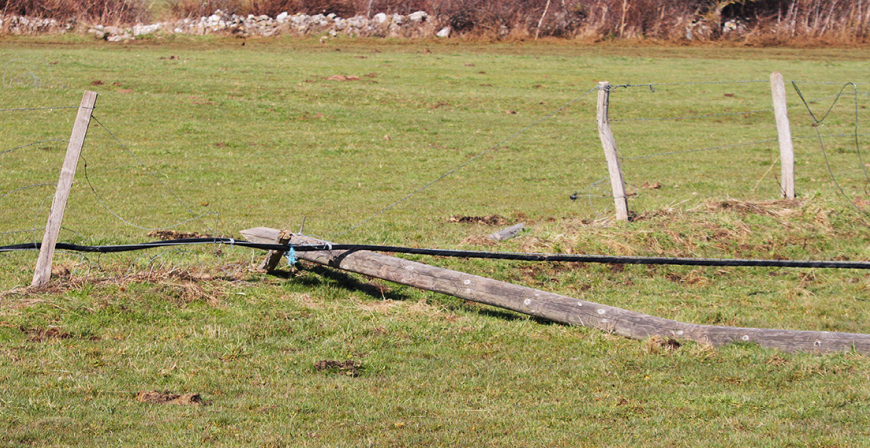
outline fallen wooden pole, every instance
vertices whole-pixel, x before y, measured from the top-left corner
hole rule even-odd
[[[699,343],[720,346],[735,342],[751,342],[767,348],[820,353],[840,352],[853,350],[870,355],[870,335],[863,334],[728,327],[684,323],[508,283],[367,251],[336,251],[296,251],[296,257],[307,261],[485,304],[507,309],[569,325],[581,325],[635,339],[644,339],[654,336],[694,341]],[[280,239],[280,230],[262,227],[240,231],[248,241],[272,244]],[[301,235],[293,235],[290,239],[291,245],[326,244],[324,241]]]

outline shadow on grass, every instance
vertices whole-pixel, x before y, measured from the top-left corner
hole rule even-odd
[[[298,277],[288,271],[276,271],[272,273],[277,277],[292,280],[298,284],[309,287],[315,287],[329,283],[346,289],[360,292],[369,296],[374,299],[379,300],[407,301],[412,298],[405,294],[359,280],[343,272],[317,265],[306,267],[305,270],[318,275]],[[457,298],[459,302],[447,305],[448,308],[461,308],[465,310],[472,310],[481,315],[508,321],[516,321],[529,320],[542,325],[553,325],[554,322],[538,317],[523,314],[515,311],[502,309]]]

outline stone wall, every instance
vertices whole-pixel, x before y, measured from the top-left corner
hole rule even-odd
[[[132,40],[142,36],[175,34],[196,35],[215,34],[219,35],[258,36],[291,35],[302,36],[313,35],[413,38],[418,37],[449,37],[451,33],[450,27],[439,27],[436,18],[421,10],[407,15],[377,13],[370,17],[362,16],[343,18],[333,15],[313,15],[280,13],[277,17],[247,15],[246,17],[225,13],[219,10],[210,16],[198,18],[136,25],[127,27],[96,24],[78,24],[73,20],[66,22],[59,22],[53,19],[35,19],[18,16],[0,17],[0,30],[5,33],[18,34],[59,33],[76,31],[89,33],[100,39],[112,41]]]

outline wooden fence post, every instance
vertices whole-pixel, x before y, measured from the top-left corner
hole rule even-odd
[[[788,115],[788,108],[786,100],[786,94],[783,77],[779,72],[773,72],[770,77],[772,95],[780,149],[780,158],[782,178],[781,179],[781,194],[783,198],[795,199],[795,175],[794,168],[795,160],[793,144]]]
[[[273,250],[268,252],[267,256],[259,266],[259,269],[264,270],[267,272],[272,272],[277,266],[281,259],[285,255],[285,251],[275,251]],[[292,236],[292,233],[286,230],[281,230],[281,231],[275,243],[284,245],[288,244]]]
[[[618,156],[617,145],[609,124],[609,117],[608,113],[610,84],[606,81],[601,81],[599,87],[597,109],[597,119],[599,134],[607,161],[616,211],[617,220],[628,220],[629,213],[628,208],[623,177]]]
[[[45,285],[50,280],[52,260],[63,218],[81,151],[88,129],[92,113],[97,97],[97,92],[85,91],[76,117],[54,197],[45,229],[44,235],[31,286],[38,287]]]

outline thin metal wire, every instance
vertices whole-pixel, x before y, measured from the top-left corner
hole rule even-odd
[[[647,118],[643,117],[639,118],[617,119],[610,119],[611,122],[647,121],[674,121],[694,119],[722,117],[727,116],[748,115],[760,113],[771,113],[775,110],[772,108],[767,109],[753,110],[726,113],[697,115],[675,116],[656,118]],[[839,97],[836,94],[831,96],[819,98],[808,101],[811,104]],[[787,106],[788,109],[803,105],[802,103],[797,102]]]
[[[78,109],[80,106],[68,106],[64,107],[50,107],[28,108],[20,108],[0,109],[0,112],[13,112],[28,111],[49,110],[72,109]]]
[[[216,233],[216,229],[211,227],[200,219],[206,216],[216,216],[219,221],[219,213],[215,212],[209,212],[198,215],[187,205],[182,201],[180,197],[159,178],[139,157],[134,154],[130,148],[126,145],[103,123],[99,120],[96,116],[92,115],[93,120],[97,122],[118,144],[164,188],[172,197],[194,217],[188,220],[166,227],[160,227],[163,229],[173,228],[192,221],[198,221],[208,229],[212,233]],[[131,226],[144,230],[160,230],[156,228],[152,229],[136,225],[124,219],[110,209],[102,200],[97,193],[95,189],[88,178],[88,184],[94,194],[102,205],[111,213],[123,222]],[[87,163],[85,163],[85,175],[87,179]]]
[[[0,232],[0,235],[14,234],[19,233],[27,233],[40,231],[44,230],[44,226],[39,228],[28,229],[22,230],[16,230],[10,231]]]
[[[48,142],[57,142],[68,143],[68,140],[60,139],[47,139],[45,140],[39,141],[23,145],[13,148],[1,151],[0,150],[0,155],[1,155],[18,150],[24,148]]]
[[[647,87],[653,92],[655,92],[654,87],[657,86],[691,85],[720,84],[735,84],[758,83],[768,83],[768,80],[744,80],[740,81],[711,81],[689,82],[656,83],[634,84],[611,85],[610,89],[624,88]]]
[[[216,212],[212,212],[200,215],[184,221],[179,222],[169,226],[164,226],[155,228],[151,228],[140,226],[124,218],[109,207],[98,193],[90,180],[88,173],[88,166],[87,159],[82,155],[80,156],[84,163],[83,166],[83,174],[87,184],[101,206],[120,221],[129,226],[143,230],[150,231],[166,229],[171,229],[190,222],[198,220],[205,216],[216,214]],[[206,224],[200,220],[201,223]]]
[[[653,154],[649,155],[629,157],[620,157],[620,160],[634,160],[643,159],[661,156],[707,151],[745,146],[749,146],[757,144],[773,142],[777,141],[776,137],[770,139],[766,139],[750,142],[712,147],[670,152]]]
[[[608,120],[611,122],[621,122],[644,121],[675,121],[682,120],[719,117],[741,115],[747,115],[759,113],[769,113],[773,112],[773,109],[764,109],[760,110],[755,110],[739,112],[715,114],[697,115],[682,116],[655,118],[641,118],[619,119]]]
[[[854,92],[855,100],[855,107],[854,136],[856,149],[859,159],[860,164],[866,180],[870,181],[866,167],[861,154],[858,130],[859,116],[857,96],[858,88],[856,84],[851,82],[844,84],[836,98],[820,120],[818,119],[805,99],[796,82],[792,80],[792,84],[799,97],[804,103],[806,109],[814,123],[814,126],[827,169],[836,187],[842,196],[861,214],[866,215],[870,215],[859,207],[854,202],[844,190],[837,179],[833,172],[819,127],[829,115],[847,87],[851,85]]]
[[[17,192],[22,190],[44,186],[51,186],[56,187],[56,183],[41,183],[37,184],[33,184],[17,188],[2,194],[0,194],[0,198],[2,198],[6,196]]]
[[[379,211],[334,237],[336,239],[358,228],[395,207],[399,204],[407,200],[431,186],[482,157],[486,154],[512,140],[534,126],[554,116],[561,111],[578,101],[586,95],[600,89],[597,86],[586,91],[582,94],[523,128],[496,144],[491,146],[467,161],[448,171],[440,176],[390,204]]]
[[[862,133],[857,134],[851,133],[849,134],[837,134],[821,135],[822,138],[831,138],[844,137],[865,136],[870,136],[870,134]],[[796,136],[792,137],[793,140],[804,139],[811,139],[809,138],[815,139],[820,136],[814,135],[809,136]]]

